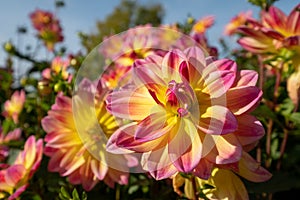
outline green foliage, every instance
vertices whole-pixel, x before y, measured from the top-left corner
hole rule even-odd
[[[73,188],[72,195],[69,194],[67,190],[63,187],[62,186],[59,194],[59,196],[60,200],[87,200],[87,194],[84,192],[82,192],[81,197],[79,195],[75,187],[74,190]]]
[[[261,8],[261,9],[268,10],[269,7],[273,5],[276,1],[279,1],[277,0],[248,0],[248,2],[252,4]]]
[[[104,21],[99,21],[96,23],[97,31],[96,33],[78,33],[81,40],[82,45],[88,50],[86,51],[91,51],[96,45],[100,44],[103,39],[107,36],[119,33],[126,30],[131,27],[137,26],[138,25],[142,25],[150,23],[154,26],[158,26],[162,21],[164,15],[164,11],[163,7],[159,4],[142,5],[138,4],[138,1],[126,0],[122,0],[120,4],[115,8],[113,12],[106,17]]]

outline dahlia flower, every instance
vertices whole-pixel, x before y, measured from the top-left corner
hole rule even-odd
[[[236,33],[238,27],[245,25],[248,19],[251,19],[252,12],[250,11],[246,11],[248,12],[241,12],[230,20],[230,21],[225,27],[224,33],[227,35],[234,35],[232,34]]]
[[[14,123],[18,123],[19,114],[20,114],[23,108],[23,107],[25,100],[25,94],[24,90],[20,90],[22,91],[15,91],[11,97],[11,99],[6,101],[4,104],[4,109],[3,113],[2,113],[4,117],[12,118],[14,122]]]
[[[34,136],[30,136],[27,140],[24,146],[24,150],[19,153],[16,159],[12,165],[8,165],[4,164],[1,165],[0,176],[0,198],[7,198],[7,195],[9,195],[8,199],[11,200],[18,198],[21,193],[27,188],[28,182],[40,165],[42,157],[43,151],[43,143],[42,139],[36,140]]]
[[[36,10],[30,14],[30,18],[33,26],[38,32],[38,37],[42,39],[44,43],[48,50],[53,51],[54,49],[54,45],[59,42],[63,41],[62,29],[60,25],[59,20],[55,18],[55,16],[50,12],[38,9]]]
[[[107,109],[114,116],[130,122],[116,130],[109,139],[107,145],[107,151],[118,154],[133,152],[141,154],[141,166],[155,178],[160,179],[170,177],[178,172],[193,173],[199,177],[205,179],[209,178],[212,169],[215,164],[221,165],[237,163],[241,158],[243,149],[247,151],[252,149],[260,138],[264,135],[264,129],[261,123],[249,113],[257,106],[263,93],[255,85],[257,81],[257,73],[250,70],[237,71],[237,66],[233,61],[226,59],[216,60],[211,57],[206,57],[201,49],[197,47],[192,47],[183,51],[175,49],[163,56],[151,55],[144,59],[136,60],[133,65],[131,83],[109,94],[107,98]]]
[[[144,58],[151,54],[155,50],[148,48],[150,47],[157,46],[158,48],[159,42],[158,37],[150,33],[152,28],[150,25],[144,25],[142,26],[138,26],[133,29],[130,29],[124,33],[107,38],[102,44],[104,47],[101,52],[106,58],[111,60],[115,63],[121,66],[129,67],[133,64],[134,60],[140,58]]]
[[[196,177],[196,184],[197,188],[201,188],[204,195],[209,199],[231,199],[244,200],[249,199],[247,191],[243,183],[238,176],[233,173],[232,171],[218,168],[214,168],[212,172],[211,176],[208,180],[204,180]],[[175,192],[182,196],[183,192],[180,189],[180,187],[184,186],[184,193],[188,199],[194,199],[194,191],[192,183],[190,179],[182,177],[179,173],[173,179],[173,187]],[[212,187],[205,188],[208,184]]]
[[[206,32],[206,30],[214,24],[214,16],[208,16],[204,17],[200,19],[196,22],[192,28],[192,32],[200,34],[202,34]]]
[[[85,106],[83,101],[80,97],[86,97],[90,96],[90,91],[84,91],[83,88],[80,94],[73,96],[73,106],[79,109],[75,112],[72,111],[72,99],[61,94],[56,97],[56,101],[46,117],[42,121],[43,128],[47,133],[45,139],[46,143],[44,153],[51,158],[48,165],[49,172],[59,172],[61,176],[66,176],[71,184],[81,184],[85,190],[90,191],[101,179],[112,188],[116,182],[120,184],[127,184],[128,180],[128,166],[134,165],[133,161],[124,156],[116,156],[106,152],[104,140],[119,126],[113,119],[113,116],[106,112],[105,106],[103,100],[97,103],[97,111],[98,121],[91,120],[91,113],[81,108]],[[117,165],[126,165],[127,169],[123,172],[113,167]],[[100,125],[105,135],[94,128]],[[100,96],[104,95],[106,91],[100,92]],[[94,99],[91,98],[90,100],[94,106]],[[92,106],[91,111],[95,108]]]
[[[278,53],[280,49],[284,47],[289,49],[294,48],[300,44],[299,40],[300,34],[300,19],[299,21],[300,11],[299,13],[300,4],[298,4],[291,12],[288,16],[283,13],[280,9],[274,6],[271,6],[268,11],[262,11],[261,16],[261,22],[253,20],[247,20],[247,26],[241,26],[238,30],[245,35],[240,39],[239,39],[238,43],[247,50],[256,53]]]
[[[21,135],[21,129],[18,128],[6,134],[5,135],[2,131],[2,129],[0,126],[0,162],[3,162],[5,159],[9,154],[9,149],[7,145],[8,142],[16,140],[19,140]]]
[[[49,68],[44,69],[42,73],[42,76],[47,79],[51,79],[52,75],[52,72],[54,75],[58,75],[61,74],[62,78],[62,79],[67,80],[69,76],[69,72],[68,74],[67,69],[68,68],[70,64],[70,60],[68,59],[64,60],[60,57],[56,57],[52,60],[51,65],[51,67]]]
[[[242,200],[249,199],[247,190],[242,182],[239,177],[240,176],[249,180],[253,182],[262,182],[270,179],[271,175],[268,171],[261,167],[259,163],[253,159],[250,155],[243,151],[242,156],[240,161],[236,163],[234,167],[230,167],[225,165],[215,165],[215,168],[212,169],[211,176],[206,180],[196,177],[195,176],[196,188],[202,189],[202,191],[208,199],[238,199]],[[184,193],[188,198],[193,199],[195,193],[192,183],[192,179],[185,178],[178,173],[172,177],[174,191],[180,195],[180,196]],[[184,192],[180,190],[180,187],[184,185]],[[213,187],[206,187],[207,184]],[[199,193],[199,191],[195,192]],[[238,174],[239,176],[235,175]]]

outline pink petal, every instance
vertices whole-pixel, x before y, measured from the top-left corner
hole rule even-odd
[[[181,76],[181,80],[182,79],[187,82],[189,82],[190,78],[189,69],[187,62],[183,61],[183,63],[182,61],[179,67],[179,72]]]
[[[36,141],[34,136],[32,134],[27,140],[24,147],[24,151],[22,153],[22,159],[24,163],[23,163],[26,168],[29,169],[34,163],[36,156],[37,149],[36,148]]]
[[[175,135],[169,142],[168,146],[169,154],[170,158],[177,169],[182,172],[186,172],[186,173],[190,172],[196,167],[199,162],[201,158],[201,154],[202,144],[196,127],[191,120],[183,118],[181,118],[180,124],[177,130],[172,134],[176,134]]]
[[[205,87],[202,92],[210,94],[213,98],[219,97],[225,93],[232,85],[233,84],[236,77],[236,73],[234,69],[235,64],[234,63],[224,59],[225,60],[215,61],[208,65],[203,71],[202,77],[204,82],[204,87]],[[229,68],[231,69],[229,70],[220,70],[219,67],[220,69],[224,63],[225,68],[227,66],[226,62],[231,64]]]
[[[151,113],[151,109],[157,104],[156,102],[147,90],[143,89],[131,90],[127,90],[125,89],[120,91],[116,91],[112,93],[107,96],[107,110],[112,114],[117,117],[124,119],[137,120],[141,120],[145,118]]]
[[[242,86],[244,87],[233,88],[229,90],[228,90],[226,98],[227,98],[227,107],[236,115],[240,115],[246,112],[248,112],[255,108],[261,99],[262,95],[262,91],[258,88],[254,86]]]
[[[5,174],[5,180],[7,184],[11,186],[16,187],[17,184],[24,178],[26,171],[25,167],[21,164],[16,164],[18,165],[13,165],[8,168]]]
[[[71,147],[75,145],[81,145],[81,141],[79,141],[79,137],[76,135],[71,131],[64,131],[62,128],[61,132],[52,132],[48,133],[45,137],[45,141],[47,142],[47,146],[50,147],[57,148],[59,149],[65,147]]]
[[[77,171],[76,171],[69,176],[68,175],[68,180],[71,184],[78,185],[76,184],[81,184],[80,176],[82,175],[79,174],[79,170]]]
[[[93,188],[99,181],[92,172],[90,168],[90,164],[88,161],[86,164],[81,167],[79,171],[80,175],[81,182],[82,186],[83,187],[85,191],[89,191],[93,189]]]
[[[201,159],[197,166],[196,167],[193,172],[193,174],[202,179],[208,180],[207,179],[211,176],[211,174],[213,167],[213,163],[212,163],[205,159]]]
[[[217,164],[224,164],[233,163],[241,159],[242,148],[237,138],[232,134],[228,134],[218,138],[216,142],[216,147],[218,151],[219,154],[216,161]]]
[[[300,8],[300,4],[298,4],[293,10],[288,17],[286,26],[285,27],[291,32],[296,35],[299,35],[300,33],[300,14],[299,10]]]
[[[256,53],[264,53],[271,52],[271,53],[276,51],[275,47],[273,43],[273,39],[269,38],[264,35],[262,35],[257,38],[249,37],[244,37],[239,39],[238,42],[242,47],[251,52]]]
[[[278,8],[273,6],[271,6],[268,11],[269,12],[263,11],[261,15],[262,19],[262,23],[265,25],[275,29],[284,29],[285,25],[286,25],[287,19],[286,15]]]
[[[56,128],[55,127],[57,123],[56,120],[49,116],[47,116],[43,118],[41,122],[42,127],[45,131],[46,132],[48,133],[54,131]]]
[[[203,50],[198,47],[194,46],[192,47],[190,47],[185,50],[184,51],[184,52],[186,55],[188,61],[190,62],[192,58],[196,60],[201,63],[201,66],[205,66],[206,64],[206,59],[205,61],[206,54],[205,56]]]
[[[6,135],[4,140],[3,141],[7,142],[12,140],[16,140],[20,139],[21,133],[21,129],[19,128],[16,129],[10,132]]]
[[[65,110],[72,111],[72,101],[70,97],[65,96],[64,97],[62,93],[59,93],[56,98],[55,104],[52,106],[52,110],[59,110],[63,109]]]
[[[218,164],[227,164],[236,162],[240,160],[242,152],[242,148],[239,142],[236,137],[232,134],[228,134],[228,135],[219,136],[211,135],[206,135],[203,141],[203,150],[202,157],[206,157],[209,161]]]
[[[129,174],[126,172],[121,171],[110,168],[107,175],[116,183],[118,183],[122,185],[128,184],[128,178]]]
[[[58,172],[62,169],[61,168],[59,164],[61,161],[63,157],[65,152],[63,151],[60,152],[58,151],[56,152],[52,155],[48,164],[48,170],[51,172]],[[48,151],[48,148],[45,148],[45,151]],[[47,154],[49,153],[44,153]]]
[[[46,78],[47,79],[51,79],[51,69],[49,68],[47,68],[43,70],[42,73],[42,77]]]
[[[18,199],[19,196],[25,191],[28,186],[28,184],[26,184],[22,186],[17,189],[13,194],[9,196],[8,200],[13,200]]]
[[[162,79],[161,74],[162,73],[155,73],[154,68],[157,68],[156,64],[146,62],[143,60],[137,60],[133,65],[133,77],[135,84],[139,87],[145,86],[149,90],[156,93],[161,93],[161,91],[164,96],[166,88],[165,90],[164,88],[166,87],[167,83]]]
[[[37,170],[40,165],[42,159],[43,153],[43,141],[42,139],[38,139],[38,141],[36,143],[36,151],[35,160],[32,166],[31,167],[31,171],[30,175],[31,177],[36,170]]]
[[[142,155],[141,164],[144,170],[148,171],[151,175],[153,177],[157,180],[159,180],[171,177],[173,175],[178,171],[170,159],[168,154],[168,150],[167,146],[163,147],[163,148],[152,151],[145,153]]]
[[[227,70],[232,71],[236,73],[237,69],[237,65],[236,64],[233,60],[227,59],[219,59],[221,60],[217,60],[212,63],[220,70]]]
[[[248,180],[254,182],[263,182],[270,179],[272,176],[267,170],[260,166],[260,163],[259,163],[253,159],[250,155],[245,152],[243,152],[242,157],[239,163],[239,170],[237,173]]]
[[[238,122],[238,128],[235,133],[234,133],[240,142],[242,146],[250,144],[256,142],[261,138],[262,138],[265,133],[264,128],[259,120],[258,120],[253,116],[246,114],[238,116],[237,118]]]
[[[237,81],[234,85],[234,87],[245,86],[256,86],[257,81],[258,79],[258,75],[256,71],[252,70],[241,70],[238,75],[237,80]]]
[[[146,142],[142,142],[138,140],[137,139],[136,141],[134,136],[138,128],[137,124],[135,123],[130,123],[130,124],[123,126],[116,131],[109,139],[107,143],[106,150],[109,152],[117,154],[122,154],[125,152],[130,153],[130,151],[141,152],[146,152],[160,148],[166,144],[167,142],[167,138],[165,137],[161,137],[157,139]]]
[[[287,38],[283,41],[283,46],[289,48],[294,48],[295,46],[299,46],[300,42],[300,35],[296,35],[298,36],[291,36]]]
[[[186,58],[183,52],[179,50],[175,49],[170,51],[164,56],[162,63],[162,70],[164,78],[169,81],[174,80],[177,82],[180,82],[181,78],[180,79],[179,69],[180,63],[185,60],[186,60]]]
[[[262,33],[267,36],[271,38],[272,39],[278,40],[281,41],[286,37],[277,31],[272,29],[271,29],[263,27],[264,28],[261,28]]]
[[[137,129],[135,133],[135,140],[142,142],[150,141],[158,138],[164,135],[169,132],[172,127],[173,126],[168,125],[167,122],[167,115],[165,111],[166,110],[161,109],[161,110],[162,111],[153,113],[138,123],[138,125]]]
[[[207,134],[212,134],[217,135],[230,133],[234,132],[237,128],[237,121],[235,117],[231,112],[230,110],[225,107],[217,105],[213,105],[215,106],[208,107],[205,111],[205,113],[202,113],[200,120],[199,126],[198,127],[199,129]]]
[[[182,62],[181,63],[179,67],[179,71],[182,80],[190,83],[193,88],[199,87],[199,85],[201,82],[202,73],[205,67],[205,65],[204,65],[193,57],[191,57],[190,59],[189,57],[189,62],[184,61]]]
[[[67,152],[62,159],[59,166],[65,169],[66,171],[63,173],[61,173],[61,176],[67,176],[74,172],[74,171],[79,169],[80,167],[84,165],[86,161],[83,156],[79,157],[80,156],[74,156],[74,154],[75,153],[68,154]],[[70,157],[68,156],[72,156],[73,155],[74,157]],[[68,159],[70,160],[67,160]]]
[[[91,169],[92,171],[96,176],[99,180],[103,180],[108,171],[108,166],[106,164],[102,164],[102,162],[94,159],[92,159],[91,162]]]

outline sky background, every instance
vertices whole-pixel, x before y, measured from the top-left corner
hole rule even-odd
[[[197,19],[207,15],[215,15],[215,24],[208,32],[208,38],[211,44],[217,45],[219,38],[223,36],[223,30],[225,25],[237,14],[242,11],[252,10],[254,18],[258,16],[258,8],[252,5],[245,0],[160,0],[138,0],[139,3],[144,4],[157,2],[161,3],[165,10],[165,16],[163,22],[166,24],[171,24],[177,22],[184,22],[189,15]],[[60,19],[65,39],[63,44],[67,47],[68,52],[75,53],[83,49],[80,44],[78,36],[79,31],[89,33],[96,30],[95,25],[97,20],[104,20],[107,15],[111,13],[121,0],[65,0],[66,6],[59,10],[58,17]],[[29,44],[35,47],[35,41],[33,36],[36,32],[31,28],[31,24],[29,18],[29,14],[37,8],[44,9],[51,11],[55,11],[54,0],[1,0],[0,7],[0,22],[1,26],[0,31],[0,66],[4,64],[5,54],[2,47],[6,41],[11,41],[15,44],[18,43],[19,48],[24,49]],[[275,3],[276,6],[282,9],[285,13],[289,13],[291,9],[299,3],[299,0],[281,0]],[[17,37],[17,26],[24,26],[28,28],[28,36],[24,36],[20,38]],[[234,45],[235,38],[228,38],[225,39]]]

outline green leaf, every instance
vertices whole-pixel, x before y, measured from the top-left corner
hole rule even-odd
[[[214,189],[215,187],[209,184],[204,184],[202,188],[202,190],[207,189]]]
[[[260,105],[257,109],[252,112],[252,114],[260,118],[260,120],[271,119],[279,125],[283,127],[282,122],[279,120],[278,119],[276,115],[268,106],[264,105]]]
[[[130,186],[130,188],[128,190],[128,194],[132,194],[138,190],[139,189],[139,185],[134,185]]]
[[[286,117],[290,116],[294,109],[294,105],[291,99],[288,98],[284,100],[282,104],[280,104],[279,109],[280,109],[280,113],[284,116]]]
[[[82,200],[87,200],[87,196],[86,192],[83,192],[82,195]]]
[[[278,152],[279,146],[279,142],[278,138],[276,138],[272,141],[271,148],[271,152],[272,158],[277,159],[279,158],[280,154],[279,150]]]
[[[291,121],[297,125],[300,125],[300,113],[298,112],[294,113],[292,113],[290,117],[290,121]]]
[[[71,198],[71,197],[67,191],[64,187],[61,187],[60,191],[59,196],[62,200],[70,200]]]
[[[76,200],[80,200],[78,192],[77,191],[75,187],[72,193],[73,199]]]
[[[185,178],[190,179],[192,175],[185,173],[180,172],[180,175]]]

